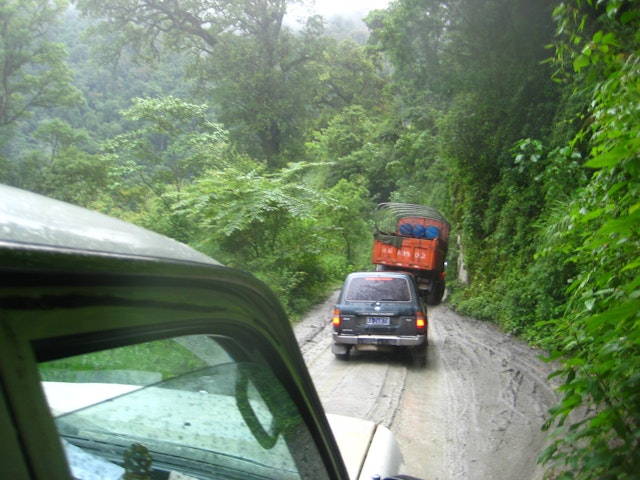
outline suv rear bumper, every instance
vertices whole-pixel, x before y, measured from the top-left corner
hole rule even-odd
[[[334,332],[333,335],[333,344],[357,345],[390,346],[406,346],[408,347],[421,345],[426,342],[426,335],[406,336],[380,335],[345,335]]]

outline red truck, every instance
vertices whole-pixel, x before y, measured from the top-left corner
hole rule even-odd
[[[448,248],[450,225],[444,217],[435,209],[421,205],[388,202],[378,204],[374,212],[374,239],[372,261],[379,271],[391,270],[410,272],[416,280],[421,293],[427,304],[436,305],[442,300],[445,290],[445,261]]]

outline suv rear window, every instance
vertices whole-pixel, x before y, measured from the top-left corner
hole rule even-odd
[[[411,300],[411,295],[409,285],[405,278],[391,277],[356,277],[351,279],[345,296],[345,300],[350,301],[401,301],[405,302]]]

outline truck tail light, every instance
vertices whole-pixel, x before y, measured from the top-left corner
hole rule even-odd
[[[337,329],[340,327],[341,323],[340,311],[339,309],[335,309],[333,313],[332,322],[334,328]]]
[[[426,319],[423,312],[419,310],[416,314],[416,327],[419,333],[424,333],[427,324]]]
[[[443,272],[440,272],[440,280],[442,281],[444,280],[446,276],[446,272],[445,271],[441,271]]]

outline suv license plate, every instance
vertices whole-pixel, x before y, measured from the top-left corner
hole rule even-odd
[[[390,325],[390,317],[367,317],[367,325],[381,325],[386,326]]]

